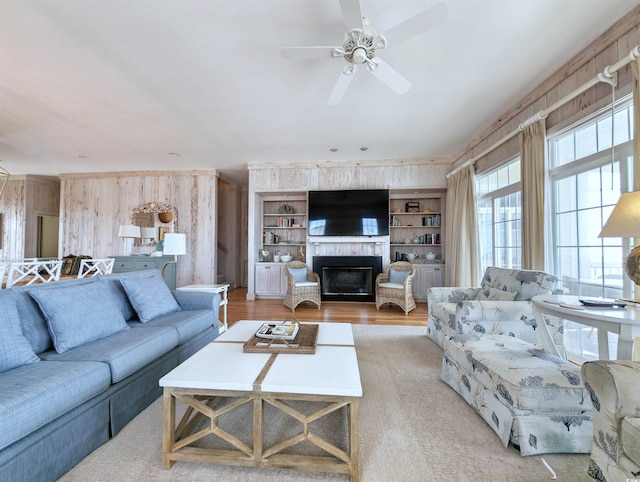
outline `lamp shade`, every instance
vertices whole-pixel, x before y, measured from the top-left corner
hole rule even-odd
[[[183,233],[168,233],[164,235],[163,248],[163,255],[186,255],[186,235]]]
[[[141,227],[140,229],[141,233],[140,237],[143,239],[155,239],[156,229],[152,227]]]
[[[600,232],[599,237],[624,237],[633,238],[640,237],[640,191],[623,193],[614,208],[614,209]]]
[[[133,225],[120,225],[119,230],[118,237],[127,238],[137,238],[141,237],[141,231],[139,226]]]

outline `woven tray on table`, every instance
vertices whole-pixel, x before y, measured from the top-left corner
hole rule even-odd
[[[292,354],[315,354],[318,335],[318,324],[299,324],[299,329],[295,339],[289,341],[278,339],[268,339],[260,338],[254,335],[243,344],[243,351],[246,353],[274,353],[281,354],[285,353]]]

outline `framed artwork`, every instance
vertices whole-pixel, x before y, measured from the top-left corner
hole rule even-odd
[[[163,241],[166,233],[170,233],[171,231],[170,227],[161,226],[160,228],[159,226],[159,240]]]

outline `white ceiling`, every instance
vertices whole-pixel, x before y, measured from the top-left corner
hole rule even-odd
[[[414,84],[407,94],[398,96],[361,67],[339,106],[329,106],[325,103],[344,65],[345,59],[283,60],[278,50],[283,46],[342,45],[344,30],[339,0],[58,0],[54,1],[0,0],[0,160],[12,174],[28,174],[183,169],[217,169],[232,179],[245,180],[247,163],[420,158],[450,158],[472,139],[636,5],[639,0],[445,0],[449,13],[446,23],[408,40],[378,51],[378,55]],[[362,0],[362,12],[375,27],[423,10],[435,3],[429,0],[396,1]]]

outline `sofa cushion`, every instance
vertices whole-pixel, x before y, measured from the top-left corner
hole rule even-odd
[[[640,466],[640,418],[634,417],[624,417],[621,422],[621,438],[623,451],[627,456],[630,459],[636,464]]]
[[[289,272],[292,276],[294,280],[294,282],[303,282],[307,281],[307,268],[287,268]]]
[[[116,383],[165,354],[178,345],[178,334],[176,329],[167,327],[154,327],[145,329],[130,329],[77,347],[62,353],[51,351],[39,355],[43,360],[54,361],[97,361],[107,363],[111,371],[111,382]]]
[[[550,274],[540,271],[530,270],[508,269],[493,267],[486,268],[481,284],[482,290],[492,287],[507,291],[516,292],[515,301],[530,300],[535,296],[540,295],[552,294],[557,282],[557,278]]]
[[[62,287],[58,289],[45,291],[39,290],[32,291],[31,295],[39,305],[47,321],[56,351],[60,353],[84,344],[129,329],[118,307],[117,302],[97,283],[91,283],[86,285]]]
[[[103,363],[93,363],[42,362],[22,366],[0,374],[0,421],[0,450],[45,425],[52,420],[105,391],[109,388],[111,379],[108,366]]]
[[[211,310],[184,310],[168,314],[145,323],[137,321],[128,322],[131,328],[145,328],[166,327],[173,328],[178,333],[178,343],[183,344],[201,333],[211,326],[218,326],[218,320],[214,320]]]
[[[121,282],[122,277],[103,276],[105,275],[96,277],[99,281],[117,302],[120,310],[125,320],[128,321],[137,318],[137,314],[130,302],[126,292]]]
[[[163,315],[181,310],[181,308],[171,293],[163,279],[157,276],[150,276],[150,277],[130,279],[122,279],[121,282],[126,292],[131,303],[138,315],[140,321],[144,323]]]
[[[35,299],[29,294],[36,291],[43,292],[73,286],[77,286],[95,283],[97,278],[66,280],[62,283],[55,283],[37,284],[13,287],[11,288],[16,298],[16,303],[24,336],[28,339],[35,353],[38,354],[53,348],[53,343],[46,318]]]
[[[506,291],[491,287],[484,289],[480,290],[476,298],[478,300],[508,301],[514,301],[517,294],[516,292]]]
[[[10,290],[3,290],[0,293],[0,372],[4,372],[19,366],[39,361],[28,340],[23,336],[14,295]]]
[[[389,283],[394,283],[403,284],[406,278],[411,272],[406,270],[400,270],[390,269],[389,272]]]
[[[582,411],[591,409],[589,396],[581,381],[580,367],[575,365],[516,338],[502,335],[458,335],[450,338],[444,347],[444,357],[455,363],[485,387],[493,391],[502,402],[514,409],[527,410],[547,410],[552,411],[569,410]]]

